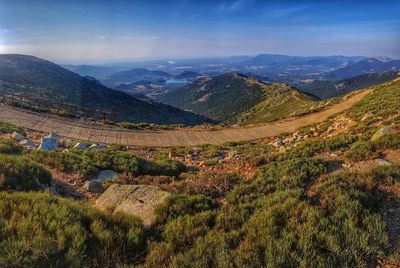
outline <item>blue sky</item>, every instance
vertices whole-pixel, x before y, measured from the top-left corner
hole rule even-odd
[[[193,1],[185,0],[163,1],[145,0],[141,1],[95,0],[76,1],[26,0],[0,0],[0,53],[14,53],[31,54],[60,62],[93,63],[136,59],[159,58],[179,58],[213,56],[250,55],[261,53],[275,53],[293,55],[355,55],[400,57],[400,0],[392,1],[278,1],[237,0],[229,1]]]

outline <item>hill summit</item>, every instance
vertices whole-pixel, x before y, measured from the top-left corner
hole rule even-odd
[[[159,98],[161,101],[176,107],[205,115],[210,118],[228,123],[241,123],[241,124],[266,122],[285,117],[313,104],[315,97],[311,95],[307,94],[285,84],[279,83],[268,84],[242,74],[232,72],[212,78],[208,77],[202,78],[173,92],[167,93]]]

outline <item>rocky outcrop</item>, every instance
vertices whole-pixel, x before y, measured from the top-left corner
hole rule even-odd
[[[376,141],[385,136],[387,136],[393,134],[393,127],[391,126],[385,126],[381,128],[372,136],[371,141]]]
[[[114,184],[107,189],[96,201],[95,206],[102,210],[114,213],[119,212],[125,213],[131,215],[136,216],[142,219],[145,226],[149,226],[155,222],[155,207],[166,199],[171,194],[155,186],[141,185],[122,185]]]

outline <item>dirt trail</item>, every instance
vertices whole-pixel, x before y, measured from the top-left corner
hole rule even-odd
[[[334,114],[347,109],[364,97],[371,90],[365,90],[351,96],[345,100],[322,111],[306,115],[301,117],[278,121],[267,124],[249,127],[234,127],[217,130],[168,130],[164,131],[138,130],[129,130],[115,127],[107,126],[59,117],[53,115],[41,114],[2,105],[0,108],[0,121],[11,123],[15,125],[33,130],[46,132],[55,131],[61,136],[69,138],[100,143],[158,147],[181,146],[190,146],[206,144],[221,144],[225,142],[236,141],[247,141],[276,136],[284,132],[294,132],[299,128],[310,124],[317,123]]]

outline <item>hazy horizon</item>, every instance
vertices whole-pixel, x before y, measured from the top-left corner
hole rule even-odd
[[[381,55],[400,59],[400,6],[398,1],[332,1],[326,2],[312,1],[277,1],[269,2],[253,0],[217,1],[204,1],[200,2],[185,0],[164,1],[160,3],[156,1],[55,1],[24,0],[18,1],[0,0],[0,54],[13,53],[33,55],[64,64],[95,64],[158,59],[171,59],[221,57],[264,54],[279,54],[295,56],[325,56],[336,55],[376,57]]]

